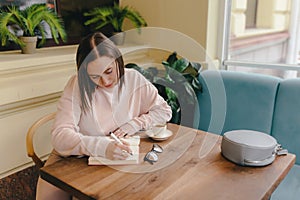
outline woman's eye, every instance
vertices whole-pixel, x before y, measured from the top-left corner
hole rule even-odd
[[[104,72],[107,74],[113,73],[112,72],[112,68],[108,69]]]
[[[95,76],[90,76],[91,78],[95,80],[99,79],[99,76],[93,75]]]

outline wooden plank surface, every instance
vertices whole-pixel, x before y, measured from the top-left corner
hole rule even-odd
[[[225,159],[220,152],[220,147],[221,137],[217,135],[207,133],[184,127],[180,127],[172,124],[167,127],[175,133],[168,141],[156,142],[148,138],[143,138],[140,147],[140,153],[142,162],[144,155],[151,149],[153,143],[157,143],[164,147],[164,152],[158,155],[160,160],[152,165],[145,161],[138,165],[122,166],[87,166],[87,158],[74,158],[76,157],[65,158],[51,165],[45,167],[41,169],[41,174],[42,178],[82,199],[190,199],[267,199],[285,176],[293,165],[295,161],[295,157],[292,153],[284,156],[277,157],[273,164],[263,167],[247,167],[239,166]]]

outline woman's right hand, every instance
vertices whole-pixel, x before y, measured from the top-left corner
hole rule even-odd
[[[113,160],[122,160],[126,159],[129,155],[130,152],[131,154],[131,149],[129,147],[128,143],[124,142],[122,143],[124,144],[120,144],[114,141],[113,141],[109,143],[106,149],[106,158]]]

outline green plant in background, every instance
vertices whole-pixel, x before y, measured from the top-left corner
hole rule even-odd
[[[41,40],[38,45],[42,45],[46,40],[46,36],[45,27],[41,22],[45,22],[49,25],[52,37],[56,43],[60,43],[57,38],[60,37],[64,41],[66,41],[66,33],[63,24],[62,20],[57,16],[55,12],[47,7],[46,4],[34,4],[20,11],[19,7],[13,6],[9,6],[4,8],[0,10],[0,29],[1,45],[5,46],[10,40],[23,47],[26,44],[16,35],[20,30],[23,31],[23,36],[34,36],[41,35]]]
[[[128,18],[139,31],[141,27],[146,26],[147,26],[145,19],[141,16],[139,12],[133,9],[128,6],[122,7],[115,3],[114,6],[106,7],[99,7],[95,8],[89,12],[84,13],[84,16],[90,17],[90,19],[85,22],[85,25],[89,25],[94,24],[96,25],[95,29],[98,30],[107,25],[112,25],[114,30],[114,32],[122,32],[123,30],[123,24],[125,19]]]
[[[172,117],[171,122],[173,123],[185,125],[192,127],[194,127],[194,119],[195,113],[192,111],[197,111],[198,107],[198,103],[197,98],[195,92],[199,91],[200,92],[202,91],[202,87],[198,80],[198,78],[201,68],[201,64],[199,63],[189,61],[185,58],[177,59],[177,53],[173,52],[167,59],[168,60],[161,62],[165,68],[163,75],[159,77],[159,72],[156,67],[151,67],[144,69],[133,63],[126,64],[125,68],[132,68],[138,71],[142,74],[151,82],[156,86],[160,95],[165,99],[172,109]]]

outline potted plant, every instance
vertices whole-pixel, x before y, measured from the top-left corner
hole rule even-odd
[[[34,4],[22,10],[18,7],[14,6],[8,6],[0,10],[0,29],[1,45],[4,46],[10,41],[11,41],[22,47],[22,53],[33,53],[36,47],[37,35],[41,36],[41,39],[38,45],[42,45],[46,40],[46,26],[42,23],[47,23],[49,27],[52,36],[54,40],[57,44],[59,43],[58,38],[59,37],[64,41],[66,41],[66,35],[62,21],[55,13],[44,4]],[[23,32],[21,37],[18,36],[18,32]],[[27,40],[31,41],[31,45],[26,43]],[[30,49],[25,49],[29,47]]]
[[[134,63],[129,63],[124,67],[135,69],[141,73],[151,82],[156,86],[160,95],[165,99],[172,109],[172,118],[170,122],[196,128],[197,124],[194,124],[196,113],[192,112],[198,110],[198,105],[195,91],[202,91],[202,87],[199,81],[198,82],[198,77],[202,68],[200,63],[193,62],[189,61],[185,58],[178,59],[176,51],[174,52],[166,59],[168,60],[161,62],[165,68],[164,75],[160,76],[156,67],[151,67],[144,69]]]
[[[98,30],[107,25],[112,25],[113,29],[113,35],[117,35],[112,37],[117,40],[116,36],[123,36],[120,42],[119,42],[115,40],[113,41],[119,45],[123,44],[124,40],[123,24],[125,19],[127,19],[131,21],[135,27],[136,28],[140,31],[140,27],[147,26],[145,19],[141,16],[139,12],[128,6],[123,6],[125,7],[119,6],[116,2],[113,6],[103,7],[97,7],[92,10],[89,12],[84,13],[84,16],[91,17],[83,24],[88,25],[94,24],[96,25],[95,29]]]

